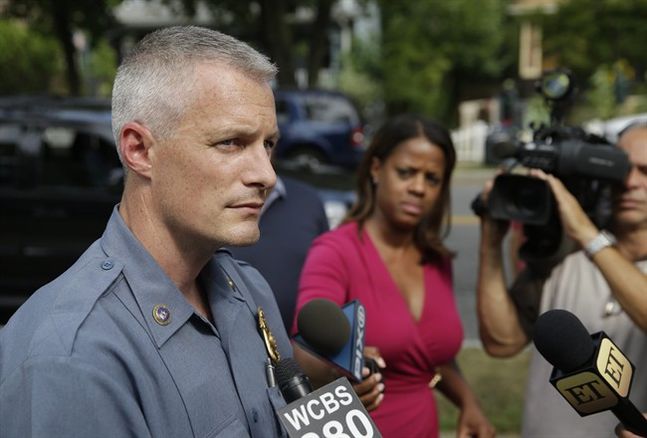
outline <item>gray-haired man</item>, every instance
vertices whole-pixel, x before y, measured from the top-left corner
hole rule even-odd
[[[501,243],[504,227],[487,216],[482,218],[478,291],[478,307],[481,339],[487,352],[493,356],[506,357],[516,354],[529,343],[537,315],[551,309],[566,309],[577,315],[589,332],[604,330],[638,369],[645,368],[647,358],[647,125],[639,123],[628,127],[619,135],[618,146],[627,153],[631,167],[622,187],[617,187],[614,195],[612,220],[608,231],[598,229],[586,215],[576,199],[556,177],[536,171],[536,176],[547,181],[555,197],[564,231],[578,250],[569,255],[556,265],[547,276],[528,269],[519,275],[508,293],[503,276]],[[548,382],[552,366],[533,349],[526,394],[522,433],[526,437],[566,436],[573,437],[612,436],[617,420],[610,411],[581,418]],[[640,410],[647,410],[647,375],[638,371],[635,375],[631,399]]]
[[[33,295],[0,333],[0,436],[113,437],[272,436],[281,434],[274,409],[285,404],[276,387],[268,388],[265,367],[268,351],[258,330],[257,309],[262,308],[282,356],[292,356],[291,348],[270,288],[254,268],[235,262],[227,252],[218,251],[222,246],[251,244],[259,238],[258,219],[266,195],[276,182],[269,155],[278,135],[273,95],[269,84],[277,69],[263,56],[245,44],[221,33],[197,27],[172,27],[149,34],[130,53],[118,70],[113,92],[113,125],[118,151],[126,173],[122,202],[115,208],[104,233],[68,271]]]

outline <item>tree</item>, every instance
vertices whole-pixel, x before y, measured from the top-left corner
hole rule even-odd
[[[498,79],[499,74],[514,60],[513,56],[502,56],[504,39],[504,12],[505,0],[482,0],[477,4],[470,0],[426,0],[394,2],[383,0],[380,2],[382,17],[382,65],[385,99],[388,113],[415,111],[449,121],[453,115],[451,110],[468,87],[488,79]]]
[[[120,2],[118,0],[11,0],[7,5],[4,15],[10,17],[16,17],[26,20],[30,26],[45,35],[52,35],[58,40],[65,60],[67,81],[70,94],[77,95],[81,93],[81,79],[73,36],[75,30],[84,30],[89,37],[89,41],[91,46],[109,29],[114,25],[111,8]]]
[[[217,20],[216,26],[221,30],[234,35],[257,46],[271,58],[279,66],[278,83],[286,88],[296,85],[295,71],[297,63],[306,65],[309,86],[317,86],[318,74],[323,65],[328,44],[327,31],[331,25],[331,13],[334,0],[203,0],[210,8]],[[308,25],[308,31],[305,60],[299,60],[295,48],[298,42],[295,33],[295,24],[291,18],[298,7],[305,7],[313,10],[313,22]],[[198,0],[182,0],[182,6],[185,13],[190,16],[194,13]],[[166,0],[166,5],[178,4],[174,0]]]
[[[601,64],[611,65],[622,59],[626,60],[636,72],[637,77],[643,77],[647,69],[647,54],[641,44],[647,39],[647,27],[644,22],[647,17],[647,0],[570,0],[561,3],[559,8],[555,14],[535,17],[543,26],[544,51],[545,55],[556,59],[558,64],[571,69],[578,78],[590,78]]]
[[[3,19],[0,23],[0,94],[43,93],[47,92],[52,81],[61,70],[62,66],[59,62],[60,57],[55,55],[60,51],[55,40],[43,36],[30,30],[26,25]]]

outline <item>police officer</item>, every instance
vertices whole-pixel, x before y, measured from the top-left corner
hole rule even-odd
[[[276,181],[269,157],[278,135],[273,95],[269,84],[277,71],[267,58],[233,37],[200,27],[172,27],[148,34],[130,53],[119,68],[114,85],[112,107],[114,137],[125,172],[125,186],[120,204],[116,206],[103,234],[68,271],[33,295],[17,312],[0,334],[0,437],[50,436],[63,437],[111,436],[124,437],[280,436],[275,409],[286,404],[277,389],[268,385],[264,368],[269,355],[292,356],[291,348],[270,288],[256,270],[218,249],[226,245],[248,245],[259,239],[258,218],[266,196]],[[264,329],[272,332],[274,341],[266,345],[259,329],[259,313],[265,314]]]

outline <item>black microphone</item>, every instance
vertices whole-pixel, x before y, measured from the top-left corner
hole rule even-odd
[[[314,299],[303,306],[297,317],[297,324],[298,332],[293,339],[303,348],[336,368],[345,376],[354,382],[362,381],[362,370],[365,364],[365,359],[363,355],[365,326],[365,310],[363,305],[357,300],[352,301],[340,309],[334,302],[324,299]],[[372,372],[377,371],[377,366],[374,361],[366,358],[366,364]]]
[[[548,311],[540,315],[535,325],[533,341],[537,349],[548,362],[554,366],[550,378],[550,382],[566,400],[582,417],[604,411],[611,410],[628,431],[647,437],[647,420],[628,398],[635,367],[603,331],[590,335],[579,319],[573,314],[565,310],[556,309]]]
[[[275,411],[289,438],[302,438],[306,436],[331,436],[331,430],[337,436],[343,436],[351,438],[364,438],[369,437],[382,438],[380,433],[373,421],[347,379],[342,377],[313,391],[308,378],[293,358],[283,358],[276,365],[276,374],[278,385],[287,405]]]
[[[302,438],[306,436],[331,436],[331,430],[335,430],[335,436],[345,436],[351,438],[364,438],[368,437],[381,438],[381,434],[355,392],[346,378],[342,377],[313,391],[309,380],[293,358],[283,358],[276,365],[276,376],[279,388],[287,404],[285,407],[277,409],[276,413],[288,436],[292,438]]]
[[[290,403],[295,400],[305,396],[313,391],[308,377],[303,372],[294,359],[290,358],[283,358],[277,363],[275,368],[277,381],[280,390],[287,403]]]
[[[339,353],[350,339],[351,331],[350,323],[347,317],[335,303],[326,299],[315,299],[305,304],[297,316],[297,327],[299,333],[309,345],[322,355],[333,356]]]

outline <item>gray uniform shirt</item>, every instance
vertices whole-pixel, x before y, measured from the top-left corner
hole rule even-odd
[[[35,293],[17,312],[0,332],[0,437],[204,437],[275,436],[283,434],[274,411],[285,403],[277,388],[268,388],[264,366],[267,354],[256,320],[258,306],[262,307],[283,356],[292,356],[291,347],[270,288],[257,271],[248,265],[233,260],[228,252],[218,252],[198,277],[207,295],[215,325],[198,315],[176,287],[128,229],[115,208],[102,238],[94,243],[67,272]]]

